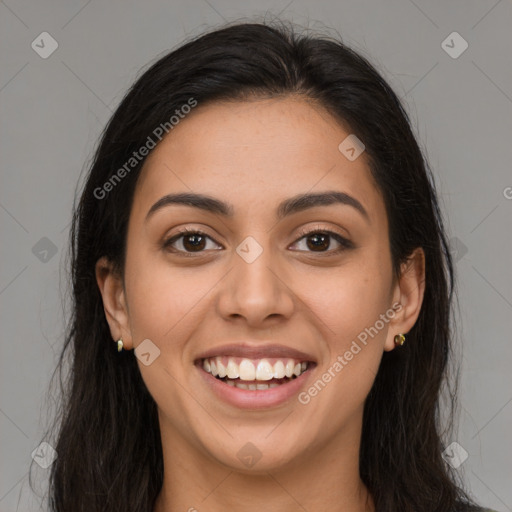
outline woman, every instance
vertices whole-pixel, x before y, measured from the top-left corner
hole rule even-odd
[[[387,83],[365,59],[338,41],[301,35],[283,25],[234,24],[201,36],[160,59],[139,78],[117,109],[103,135],[74,216],[71,239],[74,310],[60,364],[69,348],[74,354],[51,475],[51,511],[288,511],[305,510],[446,512],[480,510],[463,491],[442,454],[451,440],[441,440],[437,410],[451,349],[450,315],[454,283],[453,268],[432,178],[400,102]]]

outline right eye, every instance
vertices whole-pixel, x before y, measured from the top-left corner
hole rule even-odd
[[[179,231],[179,232],[163,242],[162,248],[172,253],[177,253],[189,257],[195,253],[200,253],[204,251],[207,240],[211,240],[216,244],[218,243],[208,235],[200,230],[196,229],[190,229],[186,228]],[[172,247],[176,242],[180,243],[182,247]]]

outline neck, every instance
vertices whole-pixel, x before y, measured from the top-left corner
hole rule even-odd
[[[322,446],[311,447],[287,463],[270,469],[257,471],[257,464],[247,473],[228,467],[199,451],[184,439],[180,439],[175,431],[171,432],[161,428],[164,463],[164,481],[153,512],[174,512],[178,511],[199,512],[224,512],[228,510],[243,510],[247,512],[259,512],[263,509],[267,511],[292,512],[299,510],[318,510],[320,503],[325,510],[344,512],[374,512],[373,500],[359,475],[359,452],[361,427],[360,423],[347,428],[332,441]]]

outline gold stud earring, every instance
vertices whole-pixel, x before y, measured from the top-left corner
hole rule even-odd
[[[395,334],[394,340],[395,346],[403,346],[405,342],[405,336],[402,334],[397,334],[396,336]]]
[[[117,346],[118,352],[121,352],[123,348],[123,343],[122,339],[119,339],[117,342]]]

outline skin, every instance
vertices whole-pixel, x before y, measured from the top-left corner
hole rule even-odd
[[[323,109],[299,97],[199,105],[166,136],[147,158],[137,186],[129,222],[125,274],[119,277],[105,258],[99,260],[95,270],[113,340],[121,338],[127,351],[149,338],[162,353],[147,367],[137,359],[144,382],[158,406],[165,470],[163,487],[154,512],[244,510],[295,511],[299,509],[346,511],[374,510],[373,502],[359,476],[358,462],[364,401],[374,381],[383,352],[395,349],[394,335],[409,332],[418,317],[424,293],[424,253],[418,248],[403,267],[400,279],[393,279],[386,212],[383,200],[371,177],[365,154],[350,162],[337,147],[351,133]],[[356,337],[396,303],[402,307],[351,361],[305,406],[294,397],[280,406],[259,410],[241,409],[225,403],[210,391],[192,363],[205,350],[241,340],[250,340],[255,344],[277,343],[312,354],[318,363],[308,380],[310,386],[349,349]],[[275,208],[283,200],[302,193],[316,193],[331,190],[344,192],[359,200],[368,213],[368,221],[352,206],[337,204],[312,208],[277,221]],[[204,193],[233,205],[233,219],[177,204],[163,208],[144,221],[149,209],[163,195],[179,192]],[[184,237],[174,242],[174,249],[192,253],[193,258],[184,257],[161,245],[182,227],[202,229],[210,238],[197,253]],[[316,251],[310,236],[299,236],[300,228],[336,231],[355,245],[335,254],[340,245],[332,236]],[[263,253],[250,265],[234,250],[249,235],[261,245]],[[237,453],[248,441],[257,447],[262,457],[250,469],[237,458]]]

